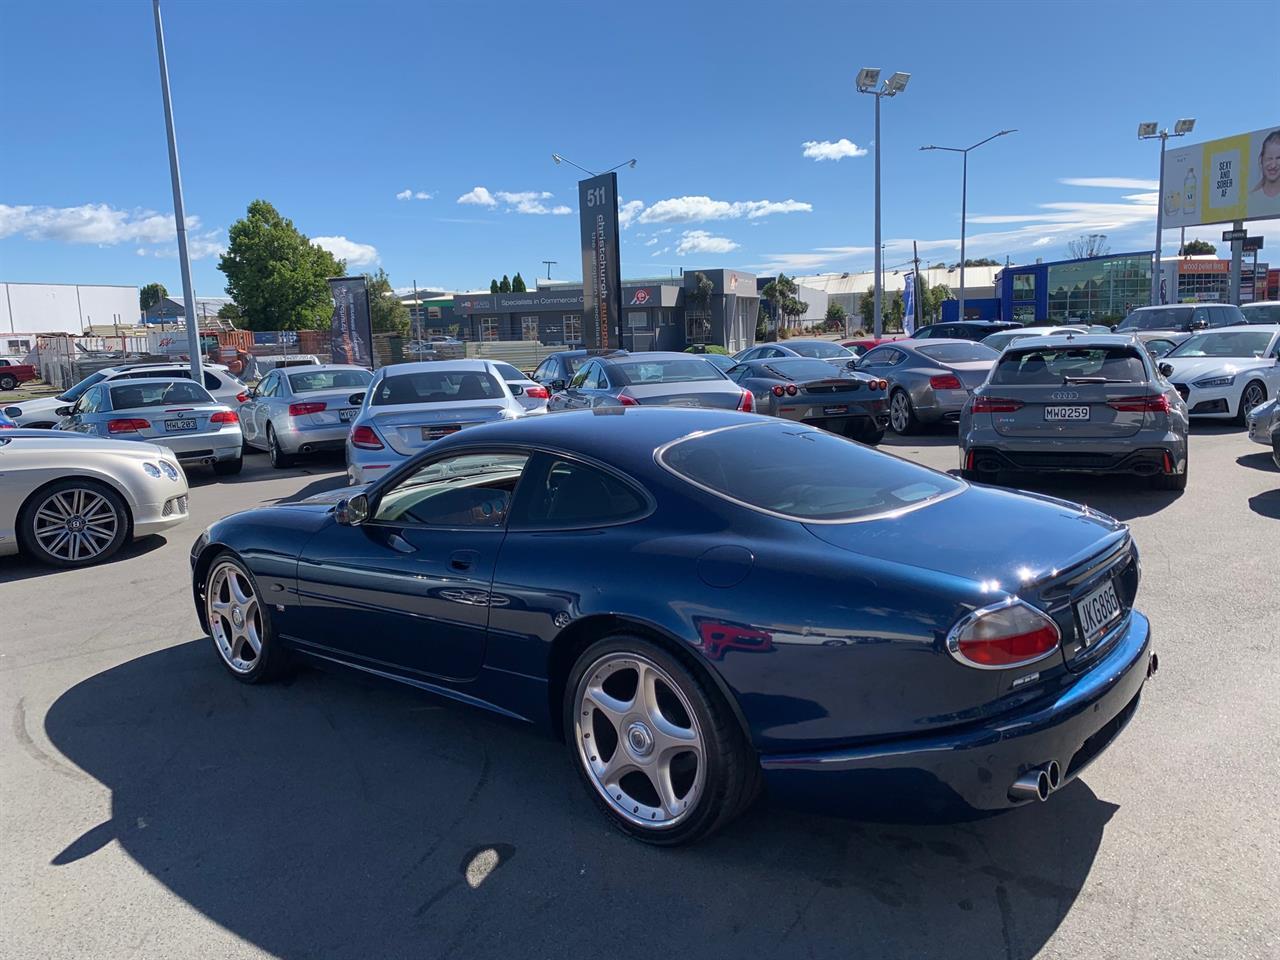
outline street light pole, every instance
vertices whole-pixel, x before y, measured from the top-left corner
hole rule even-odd
[[[958,319],[962,322],[965,318],[965,275],[967,208],[967,158],[969,152],[997,138],[1016,132],[1016,129],[1007,129],[998,132],[979,142],[965,148],[946,147],[931,145],[920,147],[922,151],[938,150],[962,154],[962,215],[960,235],[960,287],[958,301]]]
[[[153,11],[167,135],[181,280],[183,286],[184,310],[186,318],[191,375],[194,383],[203,384],[203,378],[200,342],[199,320],[196,315],[185,224],[185,216],[178,155],[160,7],[160,0],[153,0]]]
[[[895,96],[906,89],[911,74],[896,71],[877,89],[881,68],[862,68],[857,74],[855,85],[858,92],[875,96],[874,127],[875,153],[874,162],[874,214],[875,270],[873,299],[874,303],[874,337],[882,337],[883,327],[882,301],[881,202],[881,162],[880,103],[882,98]]]
[[[1167,141],[1170,137],[1181,137],[1191,132],[1196,122],[1194,118],[1185,118],[1177,121],[1172,135],[1167,128],[1159,131],[1157,122],[1144,122],[1139,124],[1138,133],[1139,139],[1159,139],[1161,144],[1160,153],[1160,170],[1158,180],[1156,231],[1150,301],[1152,305],[1158,305],[1160,301],[1160,291],[1162,264],[1162,248],[1165,156]]]

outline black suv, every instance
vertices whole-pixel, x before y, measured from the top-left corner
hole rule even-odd
[[[626,355],[628,351],[609,349],[578,349],[554,353],[546,357],[533,374],[532,379],[552,392],[563,390],[579,369],[588,359],[599,356]]]
[[[957,321],[955,322],[940,322],[919,328],[912,336],[913,339],[961,339],[975,341],[980,341],[989,334],[1018,328],[1023,325],[1016,322],[994,321]]]

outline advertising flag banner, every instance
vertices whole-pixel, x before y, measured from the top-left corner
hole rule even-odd
[[[913,335],[915,330],[915,273],[907,273],[904,277],[904,286],[903,299],[904,311],[903,322],[904,332],[909,336]]]
[[[1163,174],[1164,189],[1160,201],[1163,206],[1165,228],[1280,217],[1280,125],[1192,146],[1166,150]]]
[[[616,173],[608,173],[579,182],[579,200],[583,266],[584,340],[588,348],[620,347],[622,306],[619,256],[617,182]]]
[[[367,286],[365,277],[329,278],[334,307],[331,323],[331,360],[335,363],[355,364],[373,369],[371,319]]]

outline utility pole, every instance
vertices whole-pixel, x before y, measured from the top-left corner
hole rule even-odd
[[[1230,285],[1229,302],[1238,306],[1240,302],[1241,284],[1242,251],[1243,240],[1238,239],[1231,241]],[[1243,221],[1236,220],[1232,225],[1234,230],[1239,231],[1243,230],[1244,225]]]
[[[199,322],[196,316],[185,223],[185,215],[178,154],[160,6],[160,0],[153,0],[153,12],[166,127],[177,238],[187,331],[191,375],[194,383],[203,384]]]
[[[913,240],[913,260],[914,264],[913,283],[915,287],[913,291],[913,333],[919,329],[922,309],[921,298],[922,286],[920,280],[920,264],[918,253],[917,241]]]
[[[551,278],[551,266],[555,265],[559,262],[552,260],[543,260],[542,263],[546,265],[547,269],[547,279],[550,280]]]

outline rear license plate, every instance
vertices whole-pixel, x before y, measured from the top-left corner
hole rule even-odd
[[[1096,642],[1110,625],[1121,617],[1122,611],[1112,580],[1109,580],[1075,604],[1082,632],[1082,639],[1086,647]]]
[[[184,419],[167,420],[164,422],[166,432],[176,432],[196,429],[196,420],[188,418]]]
[[[1049,421],[1088,421],[1090,417],[1090,406],[1046,406],[1044,410],[1044,420]]]
[[[442,437],[457,431],[461,428],[457,425],[421,427],[421,437],[425,441],[431,441]]]
[[[358,409],[356,408],[344,408],[339,411],[340,422],[349,422],[355,419]]]
[[[848,405],[833,405],[823,407],[823,411],[824,415],[831,415],[844,414],[848,412]]]

